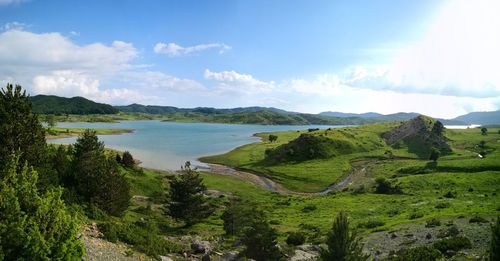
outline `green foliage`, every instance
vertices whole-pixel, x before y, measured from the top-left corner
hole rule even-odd
[[[286,243],[289,245],[295,245],[295,246],[304,244],[306,239],[304,233],[300,232],[291,232],[288,236],[286,240]]]
[[[405,251],[401,254],[395,257],[391,257],[386,259],[386,261],[435,261],[442,257],[441,256],[440,252],[434,248],[426,246],[419,246],[421,247],[412,248]]]
[[[27,161],[29,165],[39,168],[45,164],[46,147],[44,130],[38,119],[38,117],[32,113],[32,106],[29,98],[19,85],[14,86],[11,84],[7,84],[6,88],[0,91],[0,165],[5,165],[9,160],[10,155],[13,153],[20,155],[19,163],[23,164]]]
[[[398,185],[394,185],[388,180],[382,177],[380,177],[375,180],[376,183],[375,192],[379,194],[398,194],[402,192],[400,187]]]
[[[428,220],[427,219],[425,227],[436,227],[441,225],[441,223],[438,218],[433,218]]]
[[[490,260],[500,260],[500,217],[497,217],[497,219],[495,223],[491,228],[491,235],[490,248],[489,252]]]
[[[125,167],[129,167],[130,168],[134,167],[135,163],[133,157],[130,152],[126,151],[123,154],[121,161],[121,162]]]
[[[437,162],[438,158],[439,158],[441,153],[440,152],[438,149],[434,148],[432,148],[430,153],[429,160],[431,160],[435,162]]]
[[[74,146],[74,152],[72,164],[72,180],[70,183],[74,185],[78,194],[81,196],[84,201],[97,204],[101,209],[105,210],[109,214],[118,216],[122,214],[128,206],[130,198],[129,186],[124,176],[120,173],[115,159],[111,158],[107,158],[104,152],[104,144],[98,141],[95,131],[90,130],[86,130],[77,140]]]
[[[346,213],[341,211],[336,217],[334,222],[332,228],[327,237],[327,249],[323,249],[321,252],[321,256],[322,260],[354,261],[361,260],[368,260],[369,256],[362,254],[362,247],[360,243],[356,233],[354,231],[350,231],[349,227],[349,223]]]
[[[36,186],[38,176],[37,172],[24,165],[18,172],[18,160],[12,159],[1,172],[0,189],[0,260],[75,260],[83,258],[84,249],[78,235],[78,225],[73,217],[68,214],[64,203],[61,198],[62,190],[58,189],[49,190],[44,194],[40,194]]]
[[[127,223],[119,223],[111,221],[105,223],[99,224],[99,228],[102,232],[105,238],[110,241],[113,242],[121,241],[131,245],[137,250],[154,257],[159,257],[159,255],[165,255],[172,253],[180,252],[180,247],[176,244],[165,239],[159,232],[157,225],[154,221],[149,221],[144,225],[140,226],[135,224]]]
[[[279,260],[281,255],[279,250],[277,246],[277,235],[276,230],[271,227],[266,218],[262,219],[251,219],[249,225],[244,229],[243,234],[241,240],[245,248],[243,253],[246,257],[254,259],[258,261],[266,261]]]
[[[372,219],[367,221],[363,223],[361,223],[360,222],[359,227],[362,227],[370,229],[382,226],[386,225],[385,224],[383,221],[375,219]]]
[[[484,218],[480,216],[476,215],[472,217],[469,221],[469,223],[489,223],[487,222],[489,221]]]
[[[275,142],[278,138],[278,136],[276,135],[271,134],[268,136],[268,140],[271,142]]]
[[[113,114],[118,113],[118,110],[107,104],[96,103],[90,100],[80,97],[67,98],[49,95],[38,95],[30,98],[33,105],[33,112],[40,114],[54,114],[58,115],[65,114]]]
[[[433,247],[438,250],[442,253],[445,254],[450,253],[447,251],[453,251],[455,252],[465,248],[469,248],[471,247],[471,243],[469,239],[465,237],[459,236],[455,236],[457,237],[453,237],[442,239],[438,241],[433,244]]]
[[[247,227],[252,225],[253,220],[257,220],[265,218],[264,214],[256,205],[249,202],[243,202],[236,199],[232,199],[227,207],[224,211],[221,217],[223,221],[223,227],[226,234],[240,236]]]
[[[487,135],[488,131],[489,130],[485,127],[482,127],[481,130],[481,134],[483,135]]]
[[[305,213],[307,213],[315,211],[317,208],[317,206],[312,204],[310,204],[303,207],[305,208],[302,208],[302,212]]]
[[[207,189],[203,183],[203,180],[198,173],[190,168],[190,162],[186,162],[183,173],[178,177],[174,177],[170,182],[170,189],[169,202],[167,207],[169,215],[177,219],[183,220],[187,226],[190,226],[211,215],[212,210],[203,196],[203,192]]]

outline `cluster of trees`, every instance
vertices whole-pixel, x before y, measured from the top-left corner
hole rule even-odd
[[[38,118],[33,112],[30,99],[19,85],[15,86],[8,84],[0,93],[0,260],[57,260],[62,259],[66,260],[81,259],[84,252],[79,236],[77,220],[67,207],[65,203],[77,203],[89,206],[97,206],[111,215],[121,215],[128,206],[130,197],[128,183],[120,172],[116,161],[105,154],[103,142],[99,142],[95,132],[87,130],[78,139],[75,145],[67,148],[63,146],[56,147],[47,145],[45,138],[45,131]]]

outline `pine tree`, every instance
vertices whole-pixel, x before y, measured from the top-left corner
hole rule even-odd
[[[490,259],[491,261],[495,261],[500,260],[500,217],[497,217],[497,221],[496,221],[495,225],[493,225],[491,229],[492,231],[492,235],[490,245]]]
[[[326,245],[327,243],[327,249],[323,249],[321,252],[321,256],[322,260],[335,261],[357,261],[368,260],[368,256],[364,255],[362,252],[362,248],[355,232],[351,232],[349,228],[349,223],[345,212],[341,211],[336,217],[331,230],[328,235]]]
[[[203,192],[207,189],[203,183],[203,180],[196,171],[193,171],[190,167],[190,163],[186,162],[183,173],[177,177],[173,178],[170,182],[170,190],[169,199],[170,201],[167,207],[169,215],[177,219],[184,221],[186,226],[190,226],[198,222],[202,219],[208,217],[211,213],[211,209],[203,195]]]
[[[6,166],[0,173],[0,260],[81,260],[84,250],[78,235],[78,225],[73,217],[67,213],[65,204],[61,198],[62,189],[51,189],[42,195],[38,192],[37,183],[38,173],[25,165],[19,171],[18,164],[19,156],[9,161]]]
[[[121,215],[127,208],[130,198],[130,188],[124,176],[120,174],[117,163],[114,158],[107,158],[104,152],[104,144],[99,141],[95,131],[90,130],[86,130],[78,139],[74,146],[74,154],[72,164],[72,183],[74,184],[76,192],[81,196],[84,201],[97,204],[97,206],[109,214],[117,216]]]
[[[279,260],[281,255],[277,246],[277,234],[275,230],[270,226],[266,219],[253,219],[250,226],[246,227],[242,238],[242,242],[245,246],[244,253],[246,257],[254,259],[258,261],[268,261]]]
[[[130,152],[126,151],[123,154],[121,162],[125,167],[129,167],[130,168],[134,167],[135,163],[133,157]]]
[[[9,161],[9,157],[13,154],[19,155],[19,160],[20,166],[27,161],[29,165],[33,166],[38,169],[46,163],[46,148],[45,133],[43,128],[36,115],[32,113],[32,105],[28,95],[22,90],[21,86],[17,85],[15,87],[11,84],[7,84],[6,88],[0,91],[0,165],[5,165]]]

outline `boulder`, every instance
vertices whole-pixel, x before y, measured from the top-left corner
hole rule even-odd
[[[211,251],[211,247],[210,242],[206,241],[198,240],[196,240],[191,243],[191,250],[195,253],[210,253]]]

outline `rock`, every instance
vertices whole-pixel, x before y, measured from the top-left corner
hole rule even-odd
[[[173,261],[173,259],[169,257],[165,256],[160,256],[160,260],[163,261]]]
[[[293,261],[304,261],[311,260],[315,260],[319,257],[315,254],[309,253],[299,249],[297,249],[296,251],[295,249],[294,255],[288,260]]]
[[[195,241],[191,243],[191,250],[195,253],[210,253],[211,249],[211,247],[210,242],[206,241],[196,240]]]
[[[235,251],[231,251],[223,254],[219,261],[237,261],[239,256],[239,253]]]

